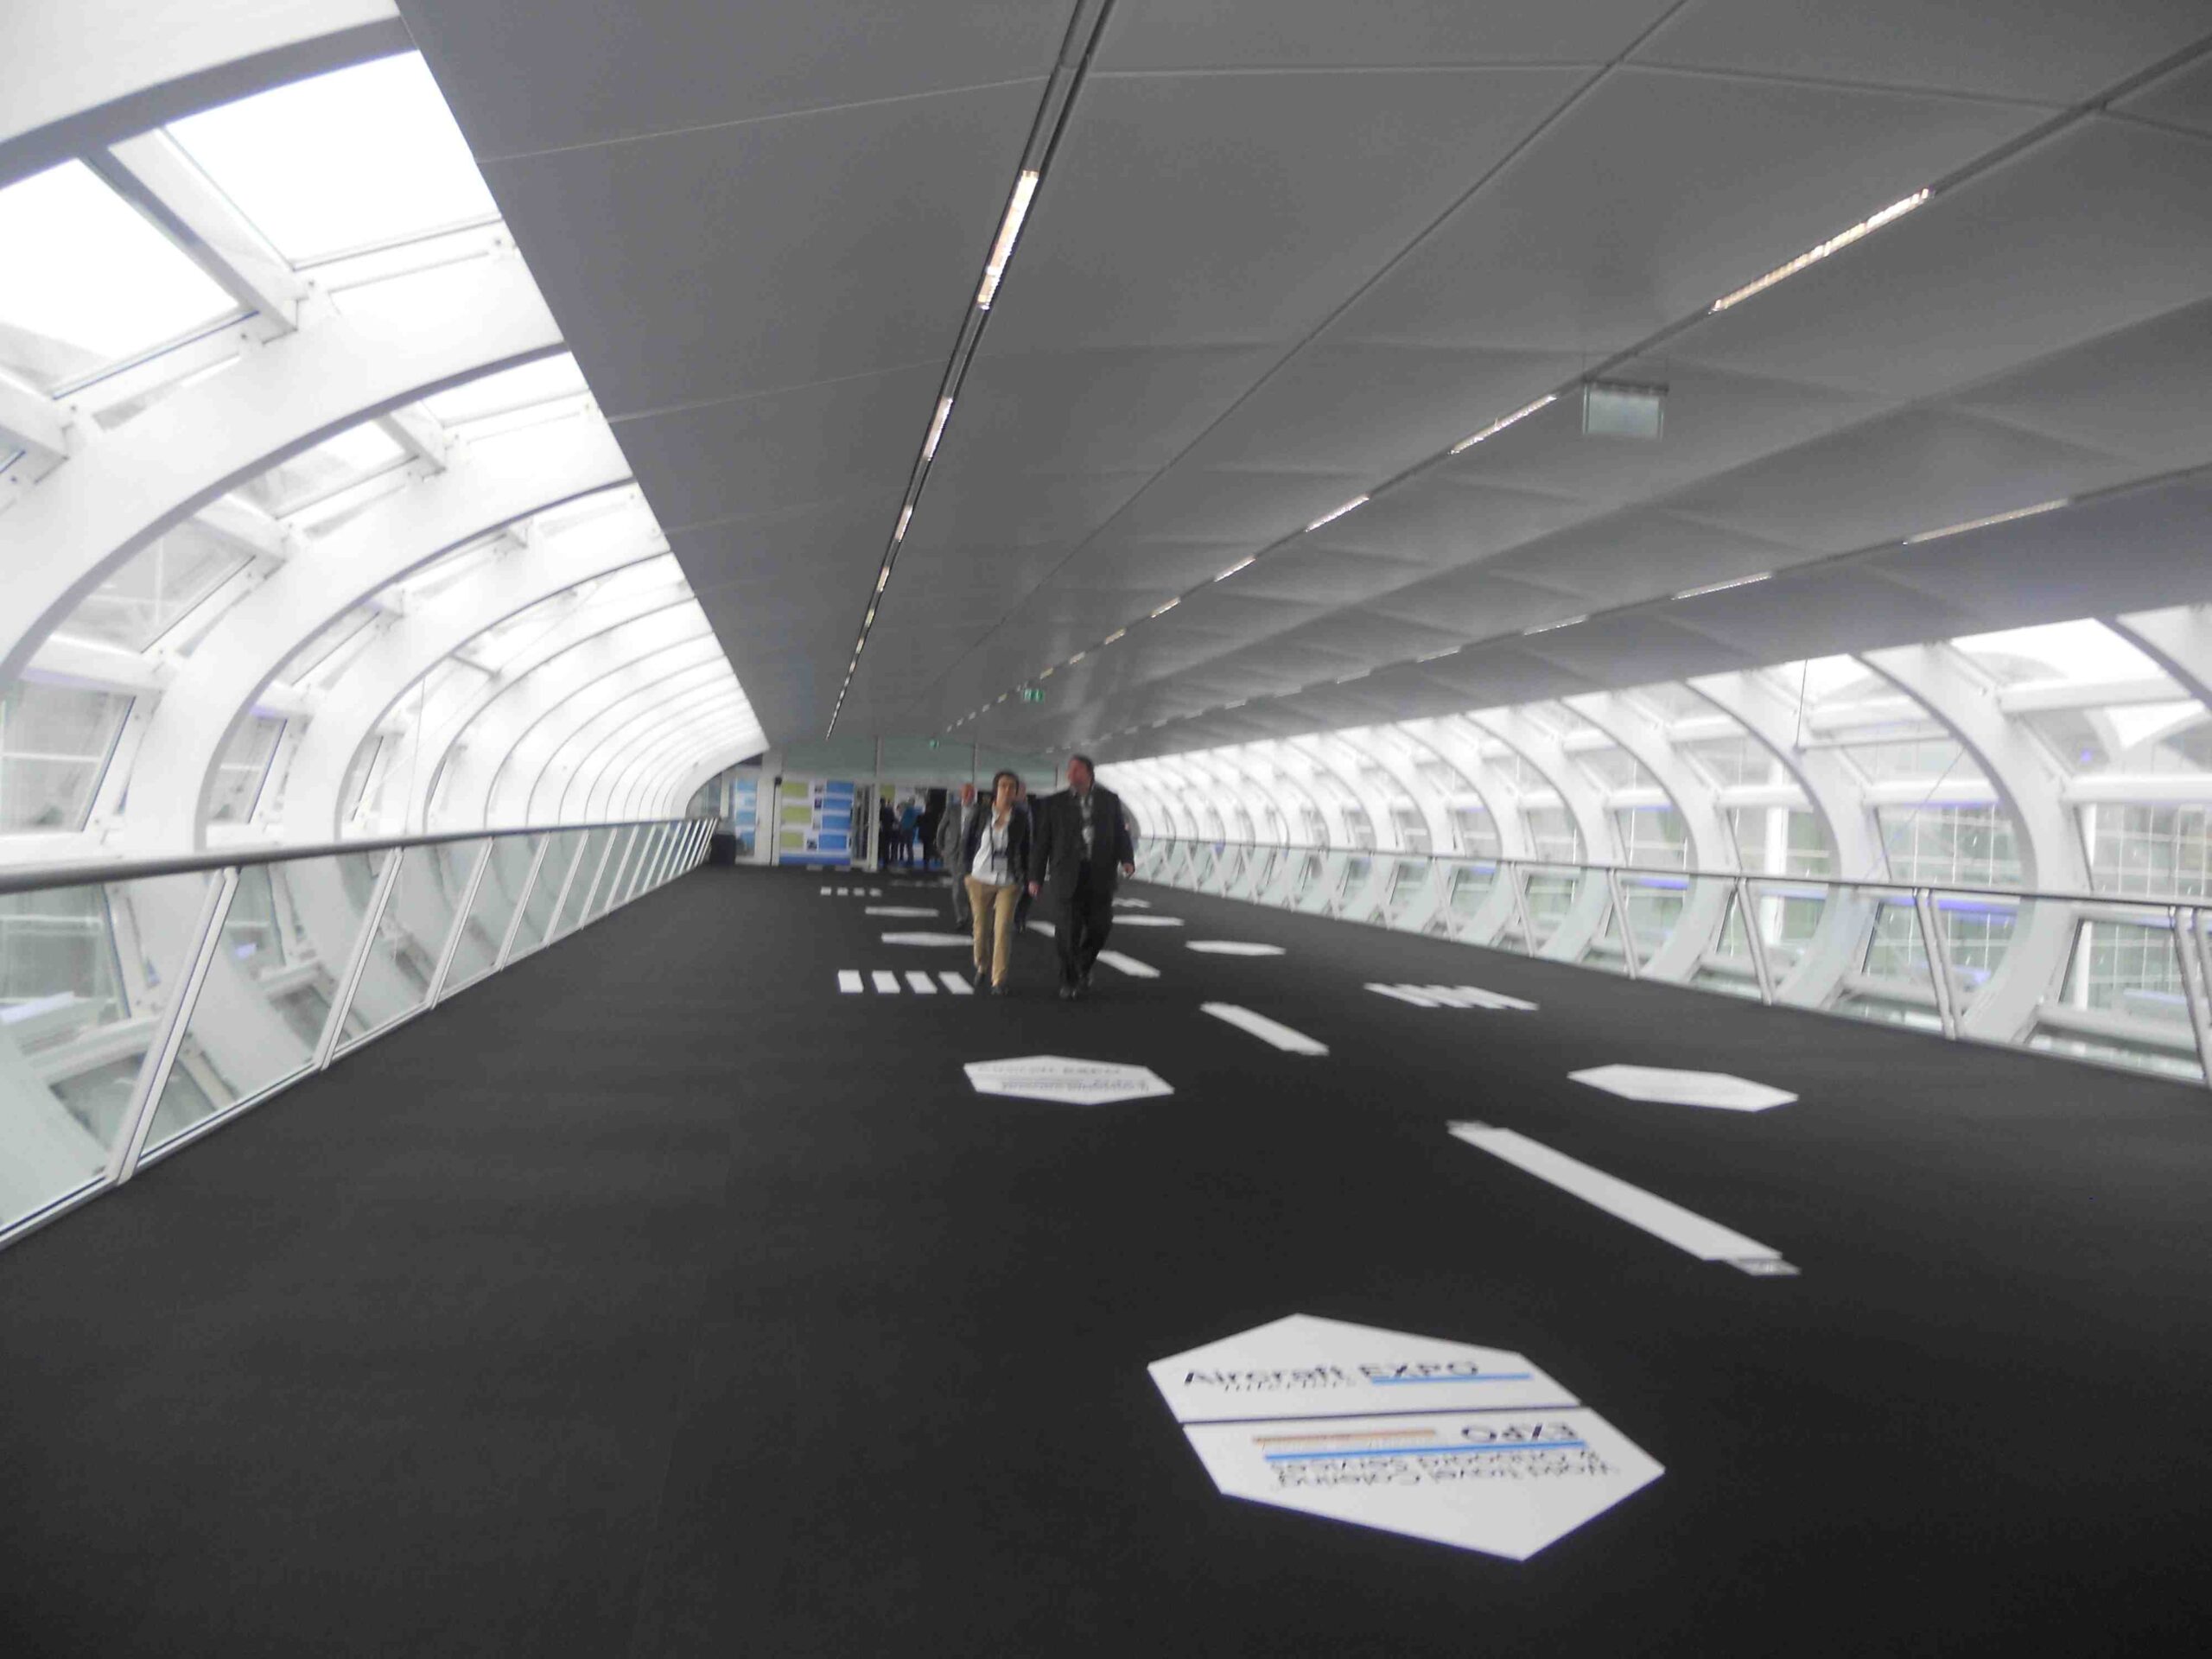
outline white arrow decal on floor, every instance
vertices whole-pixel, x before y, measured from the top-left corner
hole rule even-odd
[[[1325,1056],[1329,1052],[1327,1046],[1295,1030],[1240,1006],[1208,1001],[1201,1005],[1202,1011],[1262,1039],[1281,1051],[1311,1056]]]

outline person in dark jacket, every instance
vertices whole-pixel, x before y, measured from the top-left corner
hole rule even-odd
[[[1042,900],[1055,930],[1063,999],[1088,994],[1092,968],[1110,931],[1113,900],[1119,876],[1135,872],[1134,842],[1118,797],[1095,782],[1095,770],[1088,756],[1072,755],[1068,765],[1069,787],[1035,804],[1028,891]]]
[[[897,818],[887,798],[879,799],[877,855],[879,868],[888,868],[899,862],[899,830]]]
[[[1012,772],[1001,771],[994,775],[992,800],[970,819],[961,848],[964,884],[973,919],[973,945],[976,986],[981,988],[988,980],[992,995],[1005,995],[1015,931],[1015,910],[1030,868],[1031,838],[1029,819],[1017,809],[1020,779]]]
[[[974,817],[983,809],[973,782],[961,785],[956,799],[948,800],[935,841],[938,861],[947,874],[952,895],[954,928],[964,928],[969,921],[965,886],[964,848],[967,831]]]

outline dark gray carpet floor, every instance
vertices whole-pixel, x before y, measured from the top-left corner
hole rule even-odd
[[[887,921],[792,874],[704,870],[457,998],[0,1256],[0,1650],[10,1655],[1807,1654],[2196,1651],[2211,1624],[2212,1097],[2198,1090],[1156,889],[1137,890],[1185,928],[1120,929],[1113,944],[1161,969],[1073,1006],[1049,997],[1049,942],[1028,937],[1016,998],[838,995],[836,969],[958,966],[960,954],[882,946]],[[1145,1363],[1297,1311],[1523,1351],[1667,1466],[1662,1478],[1522,1565],[1220,1497],[1158,1400]],[[1783,1249],[1804,1276],[1769,1281],[1698,1262],[1447,1137],[1447,1119],[1510,1126]],[[1174,1096],[1083,1110],[975,1095],[961,1063],[1031,1052],[1149,1065]],[[1758,1116],[1632,1104],[1567,1081],[1567,1071],[1614,1061],[1733,1071],[1799,1092],[1799,1103]],[[1535,1015],[1421,1011],[1362,991],[1375,979],[1472,982],[1539,1001]],[[1329,1043],[1326,1059],[1283,1054],[1199,1013],[1210,997],[1248,1006]],[[1198,957],[1189,936],[1279,943],[1281,958]]]

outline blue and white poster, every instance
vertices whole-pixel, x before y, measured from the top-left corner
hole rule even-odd
[[[851,862],[856,785],[853,781],[786,778],[782,783],[779,795],[777,862],[785,864],[844,866]]]

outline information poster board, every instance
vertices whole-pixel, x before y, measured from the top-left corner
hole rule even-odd
[[[754,774],[738,772],[730,779],[726,804],[726,822],[723,828],[736,838],[738,856],[749,859],[754,855],[758,835],[760,778]]]
[[[780,864],[847,865],[853,860],[856,785],[852,781],[786,777],[779,786],[777,817],[777,861]]]

